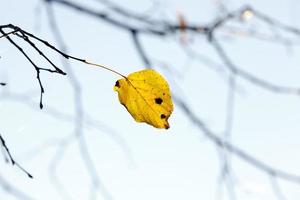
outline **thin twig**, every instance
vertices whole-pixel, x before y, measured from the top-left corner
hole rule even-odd
[[[0,140],[1,144],[5,151],[9,159],[10,160],[6,160],[6,161],[10,161],[12,165],[16,165],[19,169],[25,173],[29,178],[33,178],[33,176],[27,171],[17,162],[15,160],[11,154],[8,147],[7,146],[5,142],[5,141],[1,135],[0,133]]]

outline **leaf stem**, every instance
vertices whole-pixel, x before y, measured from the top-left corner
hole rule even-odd
[[[103,65],[90,62],[86,60],[83,62],[89,65],[99,67],[114,73],[126,79],[127,79],[126,76],[120,73],[119,72],[112,69]]]

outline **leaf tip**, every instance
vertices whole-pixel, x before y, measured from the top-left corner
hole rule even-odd
[[[170,128],[169,124],[164,124],[164,127],[166,130]]]

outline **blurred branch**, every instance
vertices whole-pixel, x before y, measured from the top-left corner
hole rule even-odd
[[[61,0],[43,0],[47,3],[57,3],[61,5],[75,10],[79,12],[87,14],[102,20],[116,27],[127,30],[127,31],[131,31],[133,30],[141,32],[150,33],[161,35],[165,34],[164,33],[160,31],[152,29],[147,29],[149,28],[144,29],[140,29],[129,24],[122,22],[119,21],[110,17],[109,15],[104,12],[98,11],[93,10],[83,6],[69,1]]]
[[[272,189],[274,192],[274,194],[278,200],[287,200],[287,199],[282,191],[277,179],[275,178],[277,177],[271,176],[270,175],[270,180]]]
[[[24,200],[33,200],[33,198],[29,196],[22,191],[18,189],[15,186],[11,185],[0,173],[0,185],[2,189],[12,196],[14,196],[16,198]]]
[[[202,30],[209,30],[205,32],[209,39],[210,44],[215,48],[218,54],[226,67],[230,70],[232,78],[230,82],[230,87],[228,105],[228,113],[225,132],[227,138],[230,136],[231,129],[233,117],[233,108],[234,100],[232,95],[234,95],[233,91],[235,90],[235,76],[239,76],[243,78],[253,84],[273,92],[287,94],[292,94],[299,95],[300,89],[298,88],[292,88],[280,86],[270,83],[253,75],[242,70],[233,64],[226,54],[224,49],[218,43],[214,36],[214,32],[225,23],[229,20],[241,16],[245,11],[249,9],[247,6],[239,10],[228,14],[223,18],[216,20],[212,25],[208,27],[202,28]],[[215,145],[233,154],[239,158],[243,160],[249,164],[263,171],[271,176],[275,177],[300,184],[300,176],[283,171],[272,167],[262,161],[247,153],[241,149],[227,141],[218,136],[210,129],[206,125],[192,110],[182,99],[177,96],[174,96],[174,100],[175,102],[185,114],[185,116],[203,132],[207,138],[211,140]],[[150,61],[145,52],[135,41],[135,46],[141,58],[147,66]],[[143,33],[136,30],[132,33],[135,38],[137,33]]]
[[[243,14],[251,9],[247,6],[235,11],[227,14],[215,20],[214,22],[207,26],[196,26],[185,24],[185,31],[191,31],[203,34],[207,36],[209,43],[213,46],[223,62],[225,67],[230,71],[232,76],[238,76],[259,87],[276,93],[290,94],[299,95],[300,89],[298,88],[292,88],[276,85],[249,73],[234,65],[223,48],[218,42],[215,37],[215,32],[227,22],[234,19],[240,19]],[[272,167],[260,160],[247,153],[241,149],[233,145],[229,142],[219,137],[202,122],[199,118],[183,100],[176,96],[174,98],[175,102],[185,114],[205,135],[209,139],[220,148],[229,152],[243,160],[258,169],[263,171],[271,176],[300,184],[300,176],[289,173]],[[170,23],[151,23],[154,24],[150,29],[151,30],[161,30],[158,32],[149,30],[150,28],[142,29],[131,27],[124,22],[119,21],[116,23],[112,23],[112,24],[132,33],[133,42],[142,60],[147,67],[151,62],[143,48],[142,48],[137,36],[144,33],[148,34],[152,34],[155,36],[164,36],[174,32],[175,31],[180,31],[181,27],[180,25],[173,25]],[[56,0],[48,0],[48,2],[59,3],[67,7],[81,11],[84,13],[111,23],[111,18],[103,17],[100,13],[96,12],[72,2]],[[227,126],[227,137],[230,132],[232,121],[232,111],[229,110]],[[284,29],[298,35],[298,29],[280,25],[279,28]],[[258,13],[253,12],[254,15],[258,14],[258,17],[269,23],[273,21],[271,18],[262,18]],[[233,108],[233,99],[231,99],[228,106]],[[158,24],[160,26],[152,28],[152,27]],[[273,25],[279,24],[274,21]],[[165,26],[161,29],[162,24]],[[121,26],[117,25],[121,23]]]
[[[292,26],[287,25],[273,18],[268,16],[261,12],[250,7],[249,7],[246,9],[254,13],[252,14],[259,19],[270,25],[279,29],[286,30],[284,31],[289,32],[296,35],[296,36],[300,37],[300,29],[296,28]]]
[[[130,11],[123,7],[109,0],[96,0],[99,2],[105,5],[108,9],[113,11],[118,14],[124,17],[134,19],[138,21],[143,22],[147,24],[153,24],[158,22],[150,19],[153,14],[154,8],[156,7],[154,3],[152,10],[151,8],[151,11],[153,12],[149,12],[149,15],[145,14],[145,11],[140,13],[135,13],[134,11],[130,10]]]
[[[91,155],[88,150],[88,146],[84,132],[85,110],[84,112],[83,104],[82,91],[79,79],[78,79],[73,70],[69,62],[64,59],[62,61],[63,65],[68,71],[69,76],[68,77],[73,89],[74,93],[74,108],[75,112],[74,131],[79,147],[81,157],[84,163],[90,179],[91,183],[90,199],[96,199],[97,197],[96,189],[99,189],[105,199],[112,199],[112,195],[110,193],[106,188],[99,175],[95,165],[92,159]],[[60,46],[60,48],[67,52],[66,46],[64,42],[62,34],[61,34],[56,21],[56,18],[51,6],[47,6],[47,11],[49,23],[53,34],[57,42]],[[61,190],[58,190],[61,194],[66,195],[60,186],[61,185],[59,181],[56,177],[56,169],[59,163],[63,156],[63,154],[65,147],[70,142],[66,142],[62,143],[61,148],[57,153],[55,157],[53,157],[52,168],[53,179]],[[88,63],[85,60],[84,63]]]
[[[252,84],[272,92],[299,95],[300,91],[300,88],[293,88],[276,85],[275,84],[260,78],[234,65],[216,39],[215,33],[228,22],[234,20],[240,21],[245,13],[250,13],[267,23],[271,24],[294,34],[298,37],[300,37],[300,30],[283,24],[265,15],[263,15],[252,8],[248,6],[243,6],[243,7],[235,11],[227,13],[223,16],[219,17],[207,25],[195,25],[185,24],[184,31],[189,31],[206,36],[209,42],[215,49],[229,71],[246,80]],[[138,37],[141,34],[148,34],[159,37],[182,31],[182,26],[179,24],[174,24],[164,21],[153,21],[151,26],[144,28],[136,27],[126,23],[126,20],[119,21],[106,14],[103,12],[93,10],[73,2],[64,0],[44,0],[48,3],[56,3],[65,7],[76,10],[79,12],[84,13],[92,17],[95,17],[111,24],[125,31],[128,31],[132,33],[134,43],[137,48],[139,54],[142,58],[146,66],[149,66],[149,60],[145,54]]]
[[[228,81],[228,86],[226,112],[225,122],[225,126],[223,134],[223,141],[228,143],[232,143],[232,130],[234,123],[235,100],[236,82],[236,78],[235,76],[231,74]],[[237,199],[235,189],[235,184],[233,176],[233,172],[231,160],[231,153],[226,150],[222,151],[223,149],[218,146],[217,148],[221,150],[219,154],[221,164],[220,173],[220,179],[221,177],[220,183],[224,183],[226,187],[228,192],[228,196],[233,200]]]
[[[173,97],[175,102],[181,109],[185,114],[205,135],[208,138],[216,145],[220,148],[231,153],[255,167],[263,171],[271,176],[300,184],[300,176],[283,171],[272,167],[260,160],[243,151],[243,150],[233,145],[229,142],[219,137],[212,131],[196,116],[185,102],[177,96]],[[288,88],[280,86],[274,85],[249,74],[241,70],[233,65],[231,61],[227,56],[224,51],[218,44],[214,38],[212,38],[211,42],[214,46],[224,62],[225,66],[229,68],[233,76],[238,75],[243,77],[254,84],[273,92],[288,94],[299,94],[299,89]],[[229,111],[228,111],[226,132],[227,138],[230,133],[233,117],[233,106],[234,102],[232,97],[233,93],[230,92],[235,89],[230,87],[230,90],[228,104]],[[225,164],[223,173],[228,173],[228,164],[225,160]],[[141,57],[143,61],[147,64],[142,56]],[[141,50],[138,47],[137,49],[140,53]],[[235,82],[232,82],[228,85],[232,85]],[[144,57],[147,54],[143,53]],[[230,196],[233,198],[233,194]]]
[[[226,52],[223,48],[215,38],[211,39],[211,43],[220,57],[223,62],[224,62],[224,66],[225,66],[229,69],[231,73],[239,77],[240,77],[258,87],[277,93],[288,94],[299,95],[300,93],[300,88],[284,87],[286,86],[277,85],[275,84],[262,79],[243,70],[235,65],[228,56]]]
[[[125,138],[121,137],[119,133],[114,130],[113,127],[107,125],[100,121],[93,118],[86,113],[83,121],[85,129],[92,128],[100,132],[104,133],[114,141],[120,148],[130,163],[134,162],[131,150],[126,142]],[[1,93],[0,92],[0,97],[2,101],[11,101],[22,104],[28,107],[33,110],[38,111],[36,107],[35,108],[36,103],[28,92],[22,93],[13,93],[7,90]],[[48,105],[45,109],[43,113],[44,114],[53,118],[61,122],[64,122],[70,124],[75,124],[76,120],[72,114],[65,113],[58,109],[54,107]],[[45,145],[40,145],[42,146],[31,152],[40,152],[47,147],[43,146]],[[55,144],[59,143],[57,140]]]
[[[183,100],[177,97],[173,97],[175,102],[181,109],[189,119],[194,124],[204,133],[207,138],[211,140],[214,144],[225,150],[230,152],[239,158],[250,164],[255,167],[263,171],[271,176],[279,178],[287,181],[294,182],[298,184],[300,184],[300,176],[298,175],[293,174],[274,168],[266,163],[256,158],[230,143],[225,141],[214,133],[211,129],[208,128],[205,124],[192,110]]]
[[[143,62],[146,66],[144,67],[151,68],[152,68],[150,61],[147,56],[141,43],[138,33],[134,30],[131,31],[133,42],[134,44],[140,57],[142,58]]]

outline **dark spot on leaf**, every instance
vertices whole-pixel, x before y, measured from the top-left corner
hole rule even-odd
[[[120,86],[119,81],[116,81],[115,86],[119,88],[120,88]]]
[[[155,98],[155,103],[158,104],[162,104],[163,100],[160,98]]]
[[[166,93],[163,93],[163,97],[165,94]]]
[[[165,114],[161,114],[160,117],[162,119],[166,118],[166,115]]]

